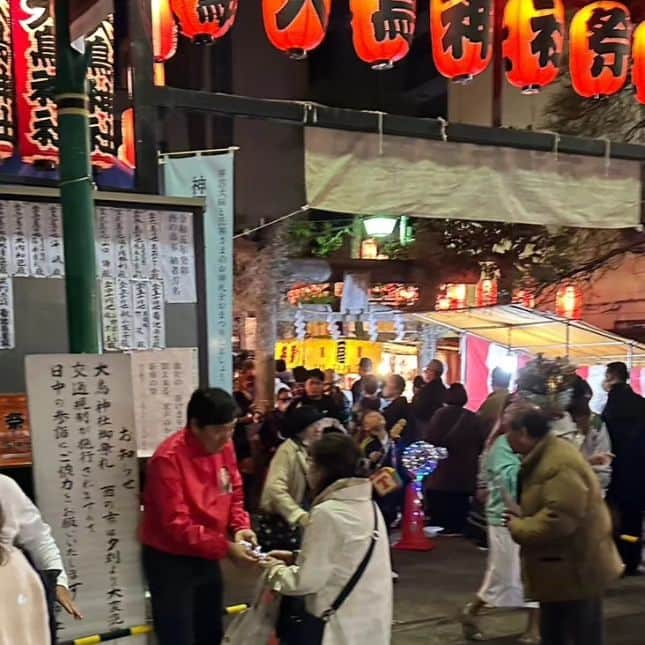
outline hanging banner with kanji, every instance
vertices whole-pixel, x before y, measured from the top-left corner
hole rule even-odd
[[[19,126],[18,146],[22,160],[31,163],[40,162],[58,164],[58,144],[57,115],[55,99],[56,55],[54,21],[49,1],[45,0],[11,0],[12,36],[15,64],[15,84]],[[88,74],[92,164],[100,168],[110,168],[114,163],[114,136],[113,127],[114,63],[113,24],[111,19],[107,19],[87,38],[86,45],[89,58]]]
[[[9,0],[0,0],[0,159],[6,159],[11,157],[14,151],[15,129],[15,121],[13,111],[13,65],[10,33],[11,27]]]

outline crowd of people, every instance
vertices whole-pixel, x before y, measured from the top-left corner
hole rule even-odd
[[[306,643],[387,645],[390,641],[394,573],[391,566],[388,532],[400,521],[407,474],[400,459],[407,445],[421,440],[446,449],[448,454],[424,484],[427,521],[444,529],[445,534],[474,536],[489,552],[481,588],[460,614],[466,640],[485,640],[478,619],[483,608],[528,608],[528,624],[520,642],[548,645],[604,645],[602,606],[603,591],[621,575],[640,575],[645,484],[645,401],[631,389],[626,365],[612,362],[606,369],[607,404],[600,416],[590,410],[591,389],[567,362],[537,359],[522,369],[512,392],[509,374],[498,368],[492,372],[492,392],[477,412],[467,409],[468,395],[462,384],[444,385],[442,362],[433,359],[415,383],[411,402],[406,396],[406,380],[397,374],[378,379],[368,358],[361,361],[360,376],[346,392],[335,373],[276,365],[275,408],[267,411],[255,408],[255,368],[250,361],[241,366],[233,396],[219,389],[198,389],[188,403],[185,428],[166,439],[147,464],[141,537],[143,565],[151,596],[155,634],[159,645],[214,645],[223,639],[221,559],[256,568],[264,588],[281,601],[269,627],[285,645]],[[56,641],[52,605],[55,597],[72,616],[81,617],[70,596],[59,551],[39,513],[11,479],[0,477],[1,578],[16,581],[10,592],[24,599],[18,612],[0,622],[0,643],[48,644]],[[230,632],[225,643],[245,642]],[[259,614],[252,609],[246,615],[255,621]]]

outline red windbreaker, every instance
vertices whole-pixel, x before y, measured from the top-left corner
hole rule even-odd
[[[169,437],[157,450],[147,466],[144,500],[144,516],[141,531],[141,540],[143,544],[170,554],[216,560],[225,558],[228,553],[228,544],[236,531],[250,528],[249,514],[244,510],[242,481],[238,468],[233,446],[230,441],[220,454],[208,455],[198,440],[188,428]]]

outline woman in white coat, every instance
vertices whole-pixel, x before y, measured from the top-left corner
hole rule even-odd
[[[301,551],[296,561],[291,552],[273,552],[263,566],[268,569],[267,582],[269,587],[285,596],[304,597],[306,612],[318,618],[326,615],[343,592],[347,593],[350,580],[363,567],[362,573],[338,609],[328,616],[322,639],[322,645],[389,645],[391,638],[392,608],[392,581],[390,555],[386,526],[380,512],[373,502],[371,482],[364,476],[366,472],[358,447],[347,435],[333,433],[325,436],[311,447],[312,462],[308,475],[309,484],[315,496]],[[288,645],[305,642],[287,628],[287,635],[280,633],[281,643]]]

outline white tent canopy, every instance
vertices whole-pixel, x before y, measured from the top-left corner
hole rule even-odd
[[[311,207],[329,211],[362,215],[404,215],[425,218],[477,220],[539,225],[618,229],[640,225],[641,212],[640,163],[635,161],[525,150],[310,127],[305,129],[306,176],[307,201]]]
[[[547,313],[529,309],[514,304],[472,309],[408,314],[408,319],[444,327],[458,334],[469,333],[512,350],[533,354],[541,354],[548,358],[567,357],[575,364],[581,366],[597,365],[617,361],[625,362],[629,367],[645,366],[645,345],[605,331],[582,322],[569,320]]]

